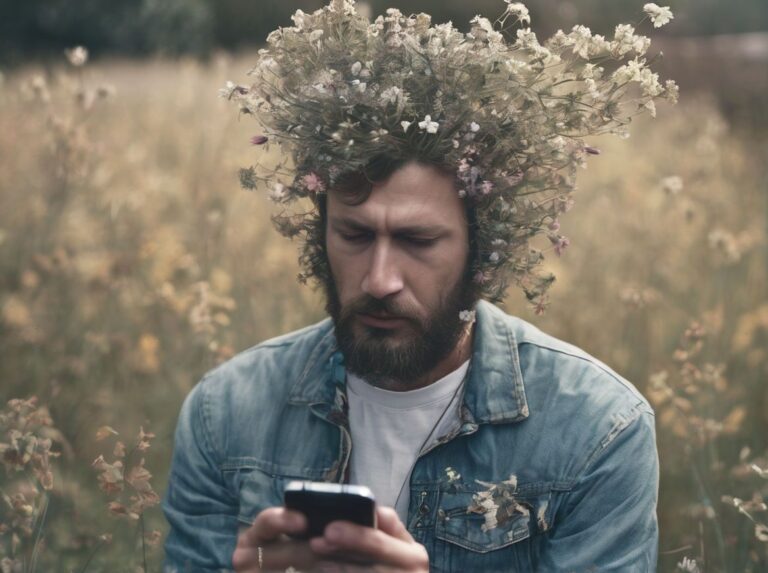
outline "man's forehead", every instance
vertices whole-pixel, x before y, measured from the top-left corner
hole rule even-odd
[[[448,230],[465,221],[464,205],[456,193],[453,180],[431,167],[411,163],[393,173],[387,180],[379,184],[374,185],[368,197],[360,203],[354,205],[346,202],[332,191],[328,195],[329,223],[373,227],[383,226],[400,230],[414,230],[437,232]]]
[[[407,217],[400,219],[396,216],[392,217],[387,217],[385,221],[387,228],[393,232],[407,234],[434,235],[444,233],[451,230],[451,227],[441,222],[424,221],[422,217]],[[382,221],[370,216],[362,216],[349,215],[340,215],[336,216],[330,215],[329,220],[330,224],[335,227],[344,227],[354,230],[371,230],[376,228]]]

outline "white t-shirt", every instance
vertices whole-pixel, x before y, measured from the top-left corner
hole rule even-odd
[[[458,368],[444,377],[426,387],[404,392],[389,391],[370,385],[363,379],[351,373],[347,373],[350,430],[353,444],[350,465],[350,483],[368,486],[373,492],[379,505],[395,507],[401,519],[406,522],[408,509],[410,473],[421,449],[425,449],[455,426],[458,419],[461,392],[457,391],[464,378],[469,366],[468,360]]]

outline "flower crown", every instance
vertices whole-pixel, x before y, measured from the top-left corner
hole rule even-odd
[[[303,238],[300,279],[329,277],[317,204],[342,175],[362,171],[376,156],[415,159],[455,169],[458,194],[474,209],[476,254],[470,271],[482,294],[491,301],[501,301],[510,283],[521,287],[538,312],[543,311],[553,276],[538,271],[545,252],[532,246],[532,238],[545,233],[558,256],[570,241],[559,233],[559,217],[572,206],[576,168],[599,151],[586,144],[583,138],[608,132],[627,137],[627,126],[638,113],[656,114],[655,101],[660,98],[675,102],[679,91],[671,79],[662,85],[645,58],[651,40],[636,34],[632,25],[618,24],[612,39],[592,34],[588,28],[576,25],[569,33],[559,31],[542,44],[528,27],[531,19],[524,5],[506,0],[506,10],[495,23],[477,15],[468,33],[461,33],[449,23],[432,25],[430,15],[405,16],[393,8],[372,22],[356,12],[353,0],[337,0],[309,15],[298,10],[293,17],[294,26],[272,31],[251,72],[253,83],[248,87],[229,82],[221,94],[238,104],[242,112],[255,115],[264,132],[251,140],[257,146],[276,141],[285,152],[277,165],[259,164],[240,171],[241,185],[251,190],[264,181],[273,201],[285,205],[302,198],[311,198],[316,208],[272,217],[283,235]],[[646,3],[644,10],[657,28],[673,18],[669,9]]]

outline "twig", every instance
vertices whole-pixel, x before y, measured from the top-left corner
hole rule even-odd
[[[47,493],[44,493],[42,507],[42,509],[37,526],[37,532],[31,555],[30,564],[28,570],[31,573],[35,572],[42,534],[43,529],[47,515],[47,511],[49,503],[49,497]]]

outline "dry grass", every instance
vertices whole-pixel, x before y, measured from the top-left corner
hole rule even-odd
[[[323,317],[319,295],[296,283],[296,250],[271,230],[267,198],[238,190],[237,168],[248,164],[258,151],[247,143],[255,127],[216,96],[226,79],[242,79],[249,61],[220,58],[207,66],[191,62],[107,62],[79,70],[51,69],[32,87],[37,70],[19,71],[0,86],[0,400],[38,396],[25,417],[46,404],[57,432],[38,414],[35,424],[7,415],[0,424],[4,453],[3,496],[9,498],[0,515],[0,557],[19,559],[44,571],[110,571],[159,570],[161,554],[150,546],[165,528],[159,510],[150,503],[131,506],[130,489],[150,480],[110,442],[96,440],[98,428],[109,426],[130,437],[141,425],[158,435],[151,450],[140,450],[160,492],[168,466],[176,414],[184,395],[205,370],[244,347]],[[563,231],[574,243],[562,260],[549,253],[559,278],[548,315],[535,318],[516,291],[509,295],[508,309],[587,349],[636,383],[656,404],[662,468],[661,516],[661,570],[671,571],[684,556],[696,558],[707,571],[757,571],[768,564],[766,536],[750,519],[766,524],[758,498],[750,505],[739,501],[766,494],[766,483],[757,470],[766,468],[768,301],[766,294],[766,171],[753,142],[733,133],[708,102],[686,102],[660,111],[659,120],[638,124],[631,139],[592,141],[603,150],[582,177],[576,207],[565,219]],[[20,450],[9,438],[11,428],[40,440],[51,439],[59,458],[46,459],[55,476],[47,490],[32,459],[10,458]],[[117,94],[89,104],[86,90],[112,84]],[[678,193],[663,189],[662,178],[680,175],[685,185]],[[32,453],[43,457],[46,442],[40,441]],[[94,471],[90,463],[101,454],[105,457]],[[119,510],[115,493],[126,496]]]

